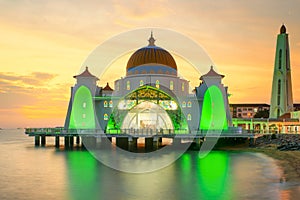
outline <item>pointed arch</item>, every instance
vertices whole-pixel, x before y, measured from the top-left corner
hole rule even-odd
[[[125,118],[128,113],[136,107],[146,102],[156,104],[168,114],[172,122],[173,127],[175,133],[183,132],[182,130],[186,130],[185,132],[188,132],[188,124],[185,116],[182,112],[181,108],[178,103],[178,100],[171,96],[167,93],[155,87],[146,85],[140,87],[133,91],[129,93],[117,102],[114,108],[112,113],[109,118],[107,127],[107,131],[120,130],[123,124]]]
[[[96,126],[95,123],[94,106],[91,92],[90,91],[86,86],[80,86],[76,91],[74,97],[71,114],[70,118],[69,129],[95,129]]]
[[[221,90],[216,86],[214,85],[209,87],[206,91],[204,95],[200,125],[200,129],[203,130],[226,130],[228,129],[228,125],[224,100]]]

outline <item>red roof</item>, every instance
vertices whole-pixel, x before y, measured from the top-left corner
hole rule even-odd
[[[211,77],[218,77],[218,76],[222,78],[226,76],[217,73],[213,68],[213,67],[212,65],[210,71],[206,74],[202,75],[200,79],[202,79],[202,77],[210,76]]]
[[[113,90],[109,85],[108,81],[107,84],[103,89],[104,90],[109,91],[113,91]]]
[[[290,119],[291,117],[291,113],[286,113],[280,116],[279,115],[279,119]]]
[[[81,77],[92,77],[98,79],[97,77],[93,75],[89,72],[88,67],[86,67],[85,72],[84,70],[81,74],[73,76],[74,78]]]

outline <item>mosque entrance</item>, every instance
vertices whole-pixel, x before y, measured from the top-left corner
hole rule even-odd
[[[138,105],[128,112],[124,119],[122,126],[122,130],[123,129],[137,130],[134,132],[142,132],[142,133],[146,132],[150,130],[154,133],[158,132],[161,130],[173,130],[173,125],[171,120],[167,112],[160,106],[152,102],[146,101],[144,101]]]
[[[166,133],[177,133],[181,132],[188,133],[188,125],[185,117],[178,105],[177,100],[165,92],[151,86],[147,85],[148,86],[142,86],[131,92],[119,100],[110,117],[106,129],[106,133],[131,133],[136,134],[145,133],[149,134]]]

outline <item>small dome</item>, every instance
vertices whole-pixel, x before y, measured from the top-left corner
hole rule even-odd
[[[286,33],[286,28],[284,24],[283,24],[280,29],[280,34],[282,34]]]
[[[152,35],[152,33],[151,32],[151,36],[148,41],[149,41],[149,45],[145,47],[139,49],[133,53],[129,60],[128,60],[126,69],[127,73],[140,66],[146,66],[144,65],[151,66],[165,66],[166,68],[170,68],[170,70],[178,72],[177,71],[177,66],[175,61],[171,54],[166,50],[160,47],[155,46],[154,41],[155,43],[155,40]]]

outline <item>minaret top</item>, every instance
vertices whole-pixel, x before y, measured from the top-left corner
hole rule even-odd
[[[213,67],[212,65],[209,72],[205,74],[200,77],[200,80],[203,80],[203,77],[219,77],[223,78],[226,76],[217,73],[213,68]]]
[[[154,42],[156,41],[153,37],[153,33],[151,30],[151,35],[149,39],[148,38],[149,43],[148,46],[155,46]]]
[[[283,24],[280,29],[280,34],[285,34],[286,32],[286,28],[284,24]]]
[[[73,78],[84,77],[91,77],[96,79],[99,80],[98,78],[90,73],[87,66],[86,65],[85,72],[84,70],[81,74],[73,76]]]

